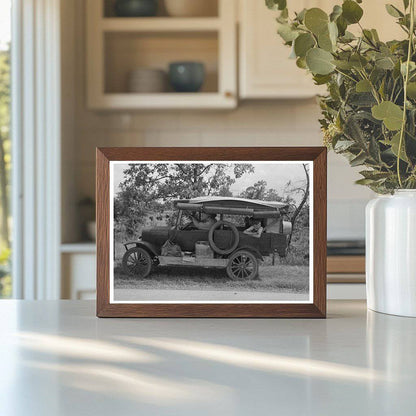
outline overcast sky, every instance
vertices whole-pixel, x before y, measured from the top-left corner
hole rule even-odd
[[[254,173],[248,173],[237,179],[230,189],[234,196],[236,196],[244,190],[255,183],[262,180],[267,181],[267,188],[275,189],[282,196],[285,186],[289,180],[294,184],[300,184],[305,182],[305,174],[301,162],[292,163],[278,162],[261,164],[254,162],[250,162],[254,167]],[[113,174],[114,180],[114,190],[116,194],[119,189],[119,185],[123,178],[123,172],[129,165],[121,162],[120,164],[114,164],[114,170]]]
[[[291,180],[293,184],[305,182],[305,174],[301,163],[291,164],[284,164],[280,163],[272,164],[253,164],[256,170],[251,174],[245,174],[240,178],[229,188],[233,194],[239,194],[248,187],[261,180],[267,181],[267,188],[275,189],[278,193],[282,195],[286,184]]]

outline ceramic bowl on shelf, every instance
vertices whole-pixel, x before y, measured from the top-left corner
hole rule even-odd
[[[161,93],[167,91],[167,75],[165,71],[159,69],[145,68],[139,68],[130,72],[128,78],[128,92],[135,93]]]
[[[157,15],[158,4],[158,0],[116,0],[114,7],[115,12],[116,16],[123,17],[149,17]]]
[[[174,62],[169,65],[169,80],[172,87],[176,92],[198,92],[201,88],[204,82],[205,78],[205,68],[203,63],[197,62]]]
[[[196,17],[217,16],[217,0],[164,0],[166,10],[169,16],[176,17]]]

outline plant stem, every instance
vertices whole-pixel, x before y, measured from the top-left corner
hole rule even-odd
[[[374,49],[374,50],[378,51],[376,43],[375,45],[372,40],[365,34],[363,26],[358,21],[358,26],[359,26],[364,38],[368,41],[366,42],[371,45]]]
[[[398,80],[394,80],[393,86],[392,88],[391,95],[389,99],[394,102],[393,100],[394,96],[394,91],[396,87],[397,81]]]
[[[380,105],[380,100],[378,94],[378,93],[373,84],[366,73],[364,68],[361,68],[363,69],[359,72],[362,77],[369,82],[371,88],[372,94],[378,105],[379,103]]]
[[[397,159],[397,172],[398,180],[400,188],[403,187],[400,170],[400,163],[404,138],[406,123],[407,99],[407,86],[409,78],[409,71],[412,53],[413,48],[414,26],[414,4],[415,0],[410,0],[410,25],[408,47],[408,51],[406,63],[406,69],[404,79],[404,88],[403,86],[404,94],[404,100],[403,111],[402,124],[400,132],[400,136],[398,152]]]
[[[396,95],[392,101],[395,103],[397,102],[395,101],[397,101],[399,97],[402,92],[402,88],[400,88],[398,92],[397,91]]]
[[[339,68],[335,68],[335,71],[343,75],[351,80],[355,83],[359,82],[358,81],[352,77],[338,69]]]

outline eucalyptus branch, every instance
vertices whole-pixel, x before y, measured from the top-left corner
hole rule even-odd
[[[392,92],[391,90],[390,99],[392,102],[392,99],[394,103],[396,101],[394,100],[393,99],[394,93],[396,86],[397,82],[396,78],[393,83]]]
[[[406,34],[409,35],[409,30],[405,27],[403,25],[399,24],[399,27],[404,31],[405,31]]]
[[[363,67],[362,66],[362,71],[360,71],[361,76],[366,80],[369,82],[371,88],[372,94],[374,98],[379,105],[380,101],[378,93],[373,84],[369,78]]]
[[[400,88],[396,95],[395,96],[393,102],[395,103],[398,99],[403,90],[403,88]]]
[[[404,94],[403,113],[401,130],[400,131],[400,135],[398,151],[397,160],[397,171],[398,181],[401,188],[403,187],[400,169],[400,163],[406,125],[406,112],[408,107],[407,102],[407,86],[409,79],[409,71],[412,54],[413,47],[414,29],[414,17],[415,12],[414,7],[415,0],[410,0],[410,27],[408,41],[408,49],[407,54],[406,67],[404,79],[404,84],[403,88]]]
[[[320,102],[322,117],[320,121],[325,143],[332,143],[334,152],[347,156],[354,166],[366,166],[363,184],[382,194],[390,193],[399,188],[416,188],[416,152],[414,147],[406,146],[408,140],[413,141],[416,135],[412,126],[416,111],[409,112],[411,108],[416,108],[416,72],[412,68],[416,49],[415,16],[416,0],[404,0],[404,15],[393,6],[388,6],[387,11],[406,33],[405,40],[380,41],[372,28],[365,30],[361,22],[364,12],[360,1],[344,0],[342,6],[334,5],[331,15],[317,7],[305,9],[301,17],[294,20],[287,19],[288,11],[284,10],[281,23],[285,26],[278,32],[288,45],[293,43],[286,40],[297,36],[294,52],[297,57],[303,59],[305,69],[310,72],[318,84],[327,84],[328,95],[320,97]],[[286,0],[265,0],[269,8],[286,7]],[[361,29],[361,34],[351,37],[346,30],[351,25]],[[390,175],[380,177],[379,170],[387,170]],[[339,29],[337,34],[333,26],[335,23]],[[360,148],[364,153],[357,154]]]
[[[335,71],[339,73],[349,79],[355,83],[357,83],[357,80],[354,78],[343,72],[337,68],[335,68]]]
[[[373,41],[368,37],[364,31],[364,29],[362,25],[358,21],[358,26],[359,26],[364,37],[368,44],[373,47],[374,50],[378,51],[377,45],[373,43]]]

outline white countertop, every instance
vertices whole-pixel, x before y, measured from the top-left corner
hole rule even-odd
[[[113,415],[117,416],[144,415],[200,416],[267,415],[349,415],[416,415],[416,319],[395,317],[366,311],[365,303],[358,301],[330,301],[328,320],[201,319],[96,319],[94,302],[70,301],[46,302],[0,301],[0,416],[20,416]]]

